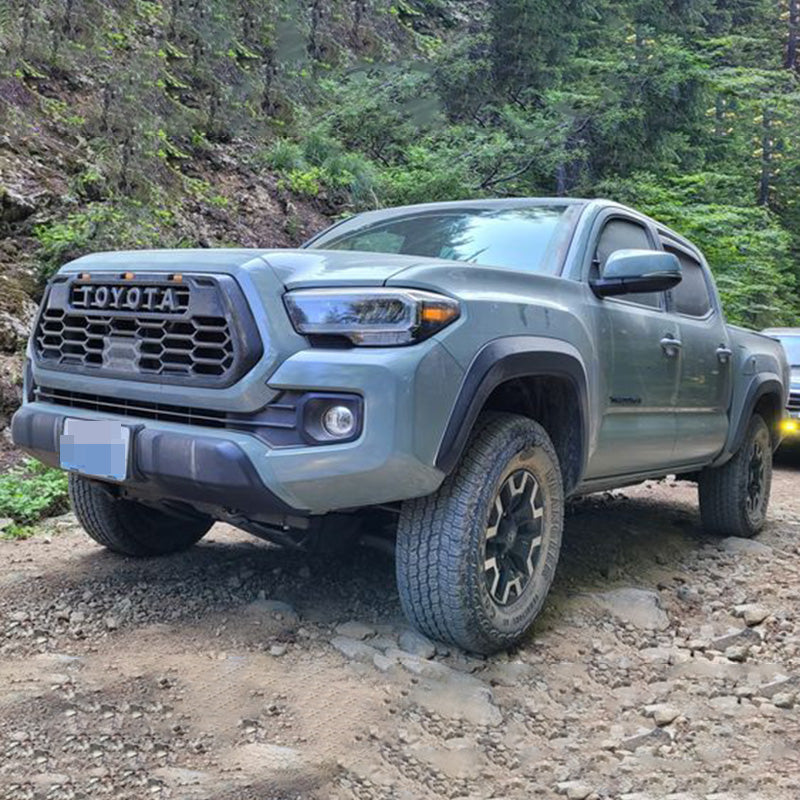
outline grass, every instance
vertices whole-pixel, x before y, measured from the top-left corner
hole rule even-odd
[[[32,459],[28,459],[21,464],[0,477],[0,517],[7,517],[13,520],[12,524],[6,526],[2,533],[3,538],[23,539],[29,537],[33,532],[31,525],[45,517],[61,513],[67,510],[67,476],[65,472],[47,467]]]
[[[35,532],[34,526],[28,525],[21,525],[17,523],[12,523],[4,527],[0,533],[0,539],[11,540],[24,540],[30,538]]]

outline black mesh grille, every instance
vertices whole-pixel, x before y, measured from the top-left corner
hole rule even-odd
[[[789,397],[788,406],[789,410],[797,412],[800,412],[800,392],[792,392]]]
[[[34,352],[38,363],[48,369],[95,374],[99,377],[119,377],[209,386],[230,384],[255,362],[262,352],[254,321],[239,289],[230,278],[187,277],[180,287],[170,286],[165,277],[124,283],[112,276],[93,276],[90,283],[71,278],[57,280],[49,289],[33,339]]]
[[[183,321],[130,317],[92,316],[65,313],[62,309],[45,309],[35,341],[40,359],[62,365],[115,368],[120,360],[129,359],[140,373],[161,376],[223,376],[230,370],[234,360],[233,346],[226,319],[217,317],[197,317]]]

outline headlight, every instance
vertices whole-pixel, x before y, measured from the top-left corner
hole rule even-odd
[[[341,337],[355,345],[368,346],[391,346],[411,344],[426,339],[457,319],[460,313],[458,302],[451,298],[430,292],[408,289],[377,288],[339,288],[298,290],[287,293],[284,299],[290,317],[297,332],[312,338]]]

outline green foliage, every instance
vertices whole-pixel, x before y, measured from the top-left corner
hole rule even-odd
[[[67,509],[67,474],[61,471],[49,468],[31,459],[0,477],[0,515],[12,518],[18,526],[13,526],[10,534],[15,538],[26,538],[24,526],[37,521],[42,518],[63,512]]]
[[[302,168],[305,162],[305,155],[303,149],[300,144],[285,138],[279,138],[273,143],[261,157],[264,164],[279,172],[290,172]]]
[[[92,154],[69,178],[72,195],[52,220],[35,228],[43,277],[66,259],[93,249],[187,245],[175,232],[170,209],[184,202],[220,213],[228,201],[197,167],[214,162],[221,145],[238,154],[239,163],[229,166],[276,173],[280,189],[332,216],[392,204],[499,195],[610,195],[645,209],[698,242],[714,268],[729,317],[754,326],[798,322],[800,308],[800,63],[788,64],[790,30],[785,0],[576,0],[505,0],[468,4],[454,0],[337,0],[300,4],[293,0],[195,0],[191,3],[143,1],[111,4],[98,0],[8,0],[0,13],[0,73],[5,79],[0,115],[3,130],[35,133],[41,125],[67,139],[70,151]],[[288,218],[284,230],[294,230],[298,219]]]
[[[259,155],[258,161],[282,175],[279,186],[305,198],[324,198],[336,208],[346,207],[358,210],[373,207],[379,203],[376,191],[380,169],[368,159],[355,152],[350,152],[322,126],[311,130],[300,143],[284,138],[278,139],[264,152]]]
[[[89,202],[82,210],[71,213],[63,220],[35,226],[33,232],[40,245],[40,279],[47,279],[62,263],[92,251],[118,249],[134,249],[164,246],[170,242],[175,246],[179,245],[168,228],[173,216],[166,208],[154,208],[136,201],[121,201],[117,202]]]
[[[3,528],[4,529],[0,533],[0,539],[13,540],[24,540],[30,538],[35,532],[35,528],[31,525],[21,525],[17,523],[12,523]]]

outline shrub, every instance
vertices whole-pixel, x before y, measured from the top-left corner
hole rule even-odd
[[[14,529],[19,531],[19,526],[35,522],[45,517],[60,513],[67,509],[67,474],[59,470],[49,468],[29,458],[21,465],[0,477],[0,515],[10,517],[18,525],[10,527],[15,538],[25,538],[13,533]]]
[[[40,224],[34,227],[34,234],[41,247],[39,254],[39,279],[45,281],[64,263],[92,251],[162,247],[176,246],[175,232],[170,228],[174,216],[167,209],[137,201],[92,202],[61,220]]]

